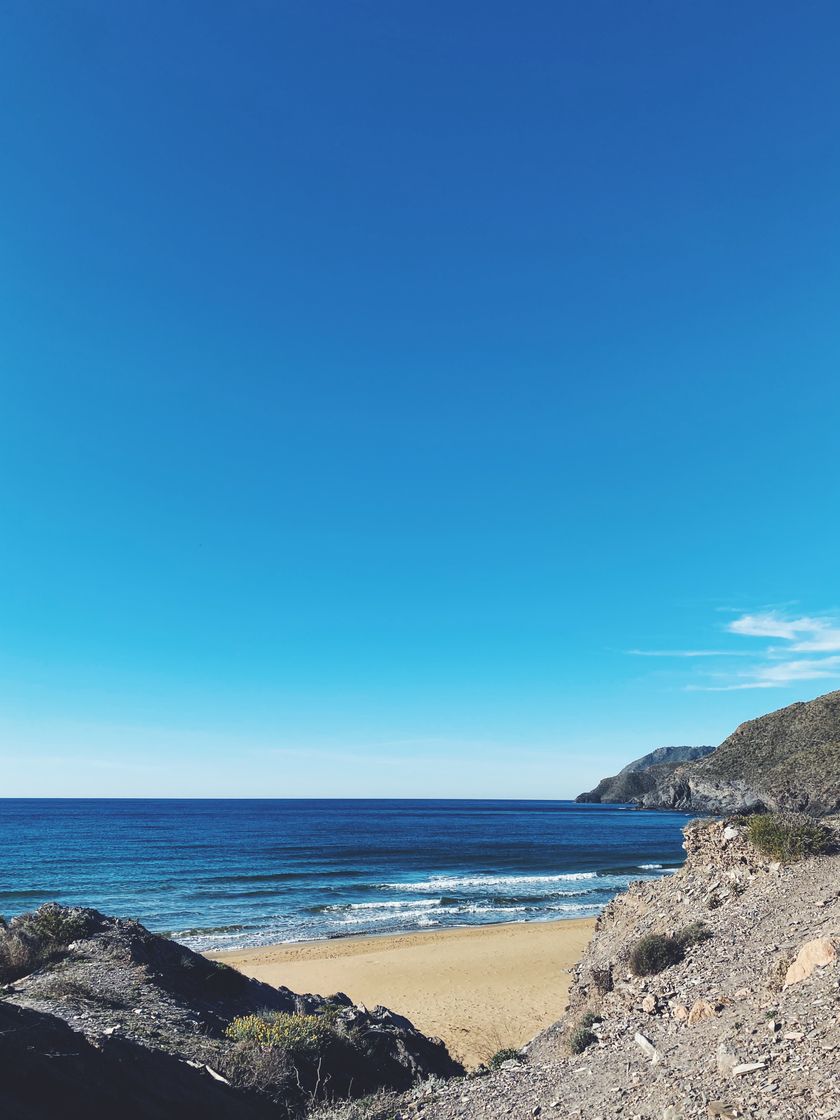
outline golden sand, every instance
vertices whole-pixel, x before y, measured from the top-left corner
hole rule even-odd
[[[521,923],[266,946],[239,951],[208,954],[260,980],[295,991],[329,995],[342,990],[356,1002],[371,1007],[380,1004],[409,1018],[424,1033],[444,1039],[452,1054],[472,1068],[503,1047],[519,1047],[560,1017],[566,1006],[570,969],[579,959],[595,927],[592,919],[572,919],[542,923]]]

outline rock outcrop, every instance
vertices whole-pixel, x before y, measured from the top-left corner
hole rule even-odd
[[[713,751],[714,746],[665,746],[657,749],[628,764],[616,775],[602,779],[594,789],[577,797],[576,801],[580,803],[609,803],[628,804],[657,789],[677,765],[701,758]]]
[[[0,991],[0,1099],[3,1117],[105,1116],[111,1114],[132,1117],[208,1116],[226,1118],[297,1115],[305,1104],[323,1097],[357,1097],[384,1089],[404,1090],[418,1080],[464,1073],[440,1041],[423,1036],[408,1020],[383,1008],[364,1009],[339,992],[328,999],[271,987],[151,932],[135,921],[109,918],[94,910],[48,905],[0,928],[0,963],[10,981]],[[329,1028],[318,1033],[319,1049],[295,1056],[227,1038],[226,1030],[235,1018],[266,1013],[311,1017]]]
[[[618,775],[607,789],[611,796],[596,796],[604,784],[577,800],[625,800],[649,809],[674,809],[706,813],[732,813],[771,810],[796,810],[819,816],[840,812],[840,690],[806,702],[797,703],[740,725],[717,749],[693,761],[650,767],[639,774]]]

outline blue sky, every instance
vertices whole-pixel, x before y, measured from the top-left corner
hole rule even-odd
[[[0,465],[0,791],[11,795],[570,796],[636,754],[666,743],[718,742],[745,718],[840,686],[840,595],[837,590],[840,231],[840,10],[835,3],[481,3],[10,3],[0,13],[0,140],[3,154]]]

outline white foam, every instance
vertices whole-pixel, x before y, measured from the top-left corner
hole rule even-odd
[[[591,880],[597,878],[597,872],[572,872],[552,875],[509,875],[453,876],[439,876],[417,882],[386,883],[381,885],[384,889],[423,893],[435,893],[446,894],[453,891],[465,889],[489,889],[503,887],[535,886],[539,884],[549,885],[554,883]]]
[[[413,900],[379,901],[330,905],[323,908],[324,913],[363,910],[374,910],[388,908],[396,910],[408,907],[434,907],[440,905],[442,899],[411,899]]]

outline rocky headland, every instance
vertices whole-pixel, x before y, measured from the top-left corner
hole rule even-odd
[[[665,759],[603,780],[596,789],[577,798],[581,802],[602,801],[632,803],[647,809],[672,809],[718,814],[772,810],[803,811],[816,816],[840,812],[840,691],[832,692],[807,702],[796,703],[740,725],[717,749],[694,748],[704,753],[692,760]],[[636,767],[654,757],[655,753],[631,765]]]
[[[579,803],[608,803],[625,804],[637,801],[660,788],[666,778],[680,765],[701,758],[715,750],[714,746],[666,746],[657,749],[628,764],[616,775],[601,780],[593,790],[579,795],[575,800]]]

